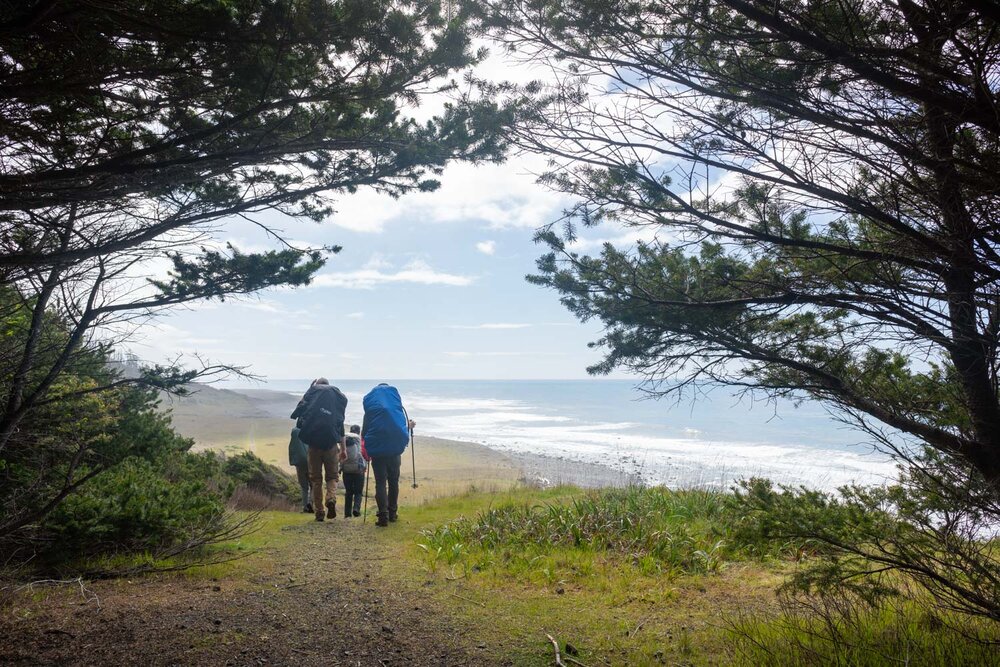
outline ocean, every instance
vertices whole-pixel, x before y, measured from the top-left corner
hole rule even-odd
[[[813,488],[832,489],[851,482],[880,484],[893,477],[896,470],[889,459],[866,444],[866,436],[832,418],[819,402],[807,401],[797,404],[786,400],[770,403],[735,397],[732,390],[721,386],[694,401],[652,400],[644,397],[631,380],[593,380],[487,381],[451,380],[396,380],[410,416],[417,421],[416,433],[479,443],[501,451],[547,455],[600,464],[637,475],[649,484],[728,486],[736,479],[761,475],[785,484],[804,484]],[[347,421],[360,424],[362,397],[377,381],[331,379],[349,398]],[[263,387],[300,395],[308,386],[309,380],[271,380]]]

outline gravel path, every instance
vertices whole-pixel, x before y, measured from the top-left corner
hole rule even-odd
[[[290,545],[258,554],[251,575],[216,581],[184,576],[164,576],[88,584],[86,592],[78,586],[36,587],[33,593],[23,590],[0,606],[0,665],[270,665],[375,667],[501,664],[485,656],[485,640],[459,628],[452,611],[436,607],[417,592],[390,583],[378,574],[388,557],[379,553],[380,541],[373,538],[374,527],[353,519],[317,523],[303,519],[303,523],[283,529],[295,533]]]

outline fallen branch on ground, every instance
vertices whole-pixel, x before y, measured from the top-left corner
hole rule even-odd
[[[556,667],[566,667],[564,663],[562,662],[558,643],[550,634],[546,634],[546,636],[552,644],[554,649],[555,655],[555,663]]]
[[[90,589],[86,587],[82,576],[71,579],[64,580],[46,579],[33,581],[18,587],[13,590],[14,593],[27,589],[33,592],[34,586],[43,585],[48,585],[55,586],[73,584],[79,585],[80,591],[85,603],[96,602],[98,610],[102,608],[99,596]]]
[[[95,569],[82,572],[81,576],[92,580],[125,578],[144,574],[177,572],[200,567],[224,564],[245,558],[258,552],[260,550],[249,550],[235,554],[227,552],[213,557],[199,556],[183,562],[176,562],[169,564],[172,559],[209,547],[240,539],[259,530],[262,525],[260,521],[261,511],[246,512],[242,518],[238,518],[236,512],[227,512],[222,518],[221,523],[214,523],[199,528],[185,540],[161,550],[152,553],[150,562],[118,569]]]

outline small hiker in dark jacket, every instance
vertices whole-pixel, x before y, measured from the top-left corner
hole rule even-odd
[[[385,527],[398,519],[398,498],[401,455],[409,442],[409,431],[416,424],[406,416],[397,388],[381,382],[363,398],[364,413],[362,435],[366,452],[369,456],[376,483],[376,502],[378,509],[376,526]]]
[[[345,451],[346,457],[342,463],[343,480],[345,491],[345,504],[344,511],[345,519],[352,516],[357,517],[361,515],[361,509],[364,490],[364,478],[367,464],[362,455],[361,430],[359,425],[352,425],[349,432],[345,437]]]
[[[344,418],[348,399],[339,389],[330,385],[327,379],[321,377],[314,381],[290,417],[300,419],[301,425],[298,437],[308,445],[308,460],[316,521],[324,521],[325,517],[336,518],[336,485],[338,480],[339,464],[343,458]],[[324,478],[326,482],[325,494],[323,487]]]
[[[301,493],[302,511],[306,513],[313,513],[313,507],[310,497],[310,478],[308,466],[308,446],[298,437],[300,429],[297,425],[291,432],[288,452],[289,456],[289,464],[295,467],[298,481],[300,485]]]

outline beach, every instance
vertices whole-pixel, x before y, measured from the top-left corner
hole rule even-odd
[[[629,381],[615,380],[529,381],[401,380],[396,383],[411,417],[417,421],[416,435],[483,446],[506,455],[528,477],[569,480],[588,486],[637,481],[649,486],[731,488],[737,480],[762,476],[776,483],[831,491],[848,484],[881,484],[896,477],[896,468],[891,458],[874,450],[868,436],[831,415],[818,401],[755,401],[747,396],[734,396],[730,388],[718,387],[707,395],[683,401],[678,397],[655,401]],[[226,389],[210,388],[176,403],[175,422],[181,431],[196,438],[201,445],[224,450],[252,450],[268,460],[280,460],[290,426],[288,417],[308,380],[269,380],[266,385],[229,382]],[[363,397],[379,380],[337,380],[336,385],[348,396],[347,423],[361,423]]]
[[[588,488],[619,486],[638,481],[637,476],[609,466],[552,455],[499,451],[483,444],[422,434],[419,419],[412,446],[404,455],[400,488],[401,503],[418,503],[470,491],[503,491],[517,484],[541,487],[562,484],[570,484]],[[174,426],[181,434],[195,440],[194,451],[213,450],[231,454],[249,450],[264,460],[290,472],[287,456],[289,433],[294,424],[288,417],[297,402],[292,393],[262,389],[245,389],[237,391],[193,384],[187,397],[163,397],[162,407],[171,411]],[[416,471],[416,489],[413,478],[414,466]]]

